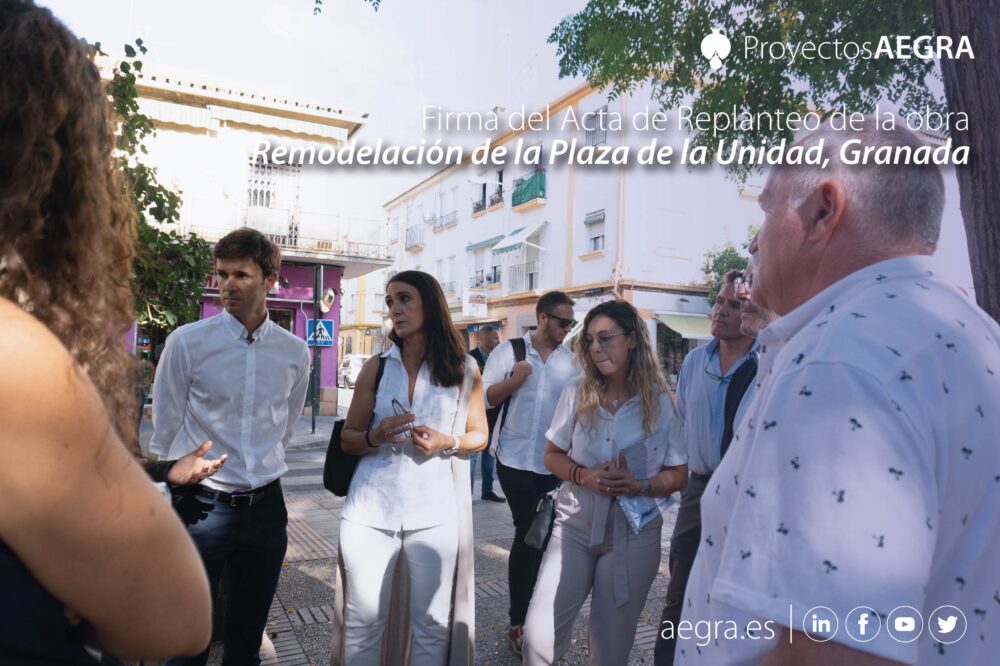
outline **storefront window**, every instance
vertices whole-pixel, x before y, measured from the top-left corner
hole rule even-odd
[[[269,308],[268,312],[270,319],[283,328],[294,334],[293,326],[294,320],[294,311],[289,309],[279,309]]]

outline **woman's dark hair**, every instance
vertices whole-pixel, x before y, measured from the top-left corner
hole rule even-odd
[[[426,359],[434,385],[449,387],[461,384],[464,378],[465,360],[467,351],[465,342],[452,324],[451,316],[443,290],[435,278],[425,272],[412,270],[398,273],[389,280],[387,286],[394,282],[402,282],[415,288],[420,295],[423,309]],[[402,349],[405,343],[394,330],[389,333],[389,338]]]

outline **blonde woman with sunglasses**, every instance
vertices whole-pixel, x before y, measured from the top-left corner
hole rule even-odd
[[[573,624],[588,594],[593,594],[589,633],[590,664],[627,664],[639,616],[659,566],[663,499],[686,485],[687,477],[686,458],[679,435],[679,421],[645,325],[635,308],[623,300],[601,303],[587,314],[576,354],[584,374],[565,387],[546,438],[545,466],[564,482],[556,497],[554,525],[527,616],[523,663],[532,665],[557,663],[568,648]]]

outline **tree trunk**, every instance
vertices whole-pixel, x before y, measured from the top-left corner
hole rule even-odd
[[[932,0],[936,34],[951,36],[956,44],[962,35],[969,37],[976,59],[945,59],[940,60],[949,111],[968,113],[968,131],[951,131],[953,145],[970,147],[969,165],[956,167],[960,193],[961,210],[965,226],[977,303],[996,320],[1000,322],[1000,19],[1000,0]]]

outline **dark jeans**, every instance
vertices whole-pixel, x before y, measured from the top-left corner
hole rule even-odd
[[[174,506],[189,532],[203,560],[212,590],[216,589],[224,567],[228,567],[231,584],[227,591],[227,605],[224,626],[224,665],[258,665],[262,638],[287,546],[287,514],[281,489],[279,485],[257,498],[251,506],[232,507],[228,503],[200,496],[187,489],[175,490]],[[204,665],[209,657],[207,648],[201,655],[189,658],[174,658],[167,662],[170,666],[187,665]]]
[[[508,467],[497,460],[497,476],[511,510],[515,531],[515,535],[508,562],[508,574],[510,597],[510,626],[519,626],[524,624],[527,612],[545,549],[536,549],[525,544],[524,538],[532,522],[535,506],[539,498],[556,487],[559,481],[554,475],[544,475]]]
[[[494,458],[490,453],[488,447],[482,451],[474,454],[470,458],[470,472],[471,488],[474,489],[475,472],[478,465],[481,469],[481,495],[485,495],[493,492],[494,474]]]
[[[691,476],[685,489],[681,493],[681,502],[671,539],[668,563],[670,574],[666,596],[665,607],[662,612],[660,630],[656,640],[654,655],[654,666],[669,666],[673,664],[676,647],[676,639],[667,640],[663,636],[664,623],[671,622],[674,629],[674,636],[681,617],[686,587],[701,539],[700,501],[706,487],[706,481]]]

